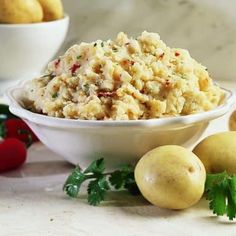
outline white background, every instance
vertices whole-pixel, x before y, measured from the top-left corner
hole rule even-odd
[[[207,66],[213,78],[220,80],[232,80],[236,78],[235,74],[236,54],[236,0],[230,0],[225,1],[221,0],[125,0],[64,0],[65,11],[71,16],[71,26],[67,40],[63,48],[60,53],[76,42],[87,41],[92,41],[98,38],[104,39],[114,38],[119,31],[124,31],[131,36],[135,36],[146,30],[160,33],[162,39],[169,45],[173,47],[180,47],[189,49],[192,56]]]

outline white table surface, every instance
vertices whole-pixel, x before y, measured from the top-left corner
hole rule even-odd
[[[69,199],[62,191],[62,186],[68,174],[71,170],[72,166],[64,161],[62,158],[46,149],[42,144],[38,144],[32,146],[29,150],[27,163],[20,169],[6,173],[0,175],[0,236],[31,236],[38,235],[46,236],[50,235],[67,236],[98,236],[102,235],[143,236],[149,235],[162,236],[202,236],[206,235],[223,236],[236,236],[236,222],[230,222],[225,218],[217,218],[208,210],[207,201],[203,199],[196,205],[188,210],[180,211],[163,210],[151,205],[140,197],[136,197],[130,196],[124,192],[118,193],[110,193],[106,202],[98,207],[89,206],[86,201],[85,188],[82,190],[82,194],[79,199]],[[220,131],[227,130],[228,114],[212,122],[203,136]],[[223,86],[236,90],[236,82],[221,82]]]

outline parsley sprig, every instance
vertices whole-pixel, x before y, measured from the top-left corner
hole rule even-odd
[[[88,196],[88,200],[89,204],[94,206],[98,205],[105,200],[106,195],[108,190],[118,190],[125,189],[129,191],[132,195],[136,195],[140,194],[139,190],[135,181],[134,174],[134,167],[130,165],[126,165],[119,169],[112,172],[105,172],[105,162],[103,158],[92,162],[84,171],[78,166],[74,169],[67,179],[64,185],[63,190],[71,197],[75,198],[78,196],[81,185],[85,182],[89,180],[87,190]],[[207,200],[209,200],[209,208],[218,216],[228,215],[229,220],[233,220],[236,216],[236,175],[231,175],[226,172],[214,174],[207,174],[205,185],[205,191]]]
[[[105,162],[103,158],[94,161],[83,171],[78,165],[69,176],[66,181],[63,188],[67,195],[74,198],[78,196],[81,186],[85,181],[89,181],[87,189],[88,196],[88,200],[89,204],[94,206],[98,205],[105,200],[106,195],[107,191],[113,189],[118,190],[125,189],[129,191],[133,195],[137,195],[140,193],[136,184],[134,177],[134,168],[130,165],[124,165],[121,169],[111,172],[105,172]]]
[[[207,177],[205,185],[205,189],[207,200],[209,200],[209,207],[213,212],[215,214],[218,216],[228,215],[226,216],[230,219],[228,220],[233,220],[236,216],[236,175],[229,175],[225,170],[225,172],[214,174],[208,174]]]

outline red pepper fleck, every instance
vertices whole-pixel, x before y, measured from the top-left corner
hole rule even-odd
[[[165,83],[164,84],[165,89],[166,88],[170,88],[171,86],[171,81],[170,83],[169,79],[166,79]]]
[[[164,52],[158,57],[161,59],[164,57],[165,53]]]
[[[177,57],[181,54],[179,52],[175,52],[175,56]]]
[[[115,81],[121,81],[121,74],[117,75],[119,74],[114,74],[114,76],[113,77]]]
[[[99,91],[97,95],[99,97],[113,97],[117,94],[116,93],[115,91],[109,92],[111,91]]]
[[[135,62],[133,61],[127,60],[123,60],[122,63],[122,65],[126,67],[130,67],[130,66],[134,65]]]
[[[76,71],[76,70],[80,68],[80,65],[76,63],[74,64],[73,64],[69,70],[71,70],[72,75],[74,75]]]
[[[56,69],[57,67],[58,69],[58,67],[61,61],[61,59],[57,59],[59,60],[56,60],[54,64]]]

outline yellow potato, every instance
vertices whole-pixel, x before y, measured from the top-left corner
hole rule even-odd
[[[229,130],[234,131],[236,131],[236,111],[234,111],[231,115],[229,119]]]
[[[232,174],[236,174],[236,133],[235,131],[231,131],[229,132],[224,132],[212,135],[208,137],[203,140],[194,148],[193,152],[197,155],[204,165],[207,172],[208,173],[217,173],[222,172],[226,170],[228,173]]]
[[[182,209],[190,207],[199,201],[203,194],[206,175],[205,169],[203,165],[196,155],[195,155],[190,151],[180,146],[172,145],[167,145],[156,148],[145,154],[139,161],[135,169],[135,179],[139,189],[144,197],[153,204],[159,207],[173,209]]]
[[[43,9],[44,16],[43,20],[46,21],[51,21],[59,19],[63,17],[63,6],[61,0],[38,0],[41,5]]]
[[[43,11],[41,6],[37,0],[0,0],[0,22],[3,23],[13,23],[11,24],[18,23],[33,23],[42,21],[43,17]]]

